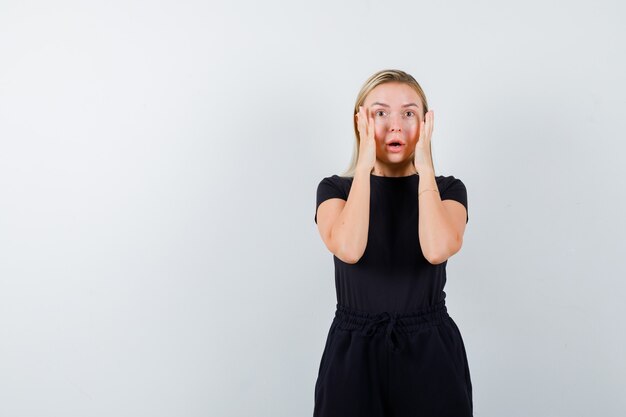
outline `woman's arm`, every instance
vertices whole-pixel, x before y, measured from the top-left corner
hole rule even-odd
[[[356,170],[349,194],[341,213],[332,223],[327,234],[322,232],[322,237],[333,254],[346,263],[356,263],[362,256],[366,248],[369,225],[370,201],[370,171]],[[318,214],[318,225],[321,231],[324,230],[324,223],[325,217],[324,208],[321,204]]]
[[[418,192],[419,215],[418,226],[420,244],[424,257],[432,264],[441,264],[461,249],[466,222],[466,210],[461,203],[453,200],[441,200],[439,192],[427,191],[423,190],[438,190],[434,170],[425,170],[420,173]]]

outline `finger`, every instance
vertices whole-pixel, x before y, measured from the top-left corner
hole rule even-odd
[[[362,107],[364,106],[361,106],[359,112],[359,119],[361,122],[362,127],[363,125],[363,134],[367,135],[367,116],[365,113],[365,108]]]
[[[434,113],[431,109],[431,118],[430,116],[431,122],[430,120],[431,133],[434,129]]]
[[[429,110],[429,114],[428,131],[428,137],[430,138],[432,134],[433,128],[434,119],[433,118],[433,114],[432,109],[430,112]]]
[[[359,106],[359,109],[357,115],[357,123],[360,136],[362,136],[364,132],[364,124],[362,112],[362,106]]]
[[[359,118],[359,122],[360,132],[362,136],[366,134],[366,122],[363,111],[363,107],[361,106],[359,106],[359,114],[358,112]]]
[[[375,120],[373,115],[370,115],[370,122],[371,128],[370,132],[371,140],[374,141],[375,137]]]

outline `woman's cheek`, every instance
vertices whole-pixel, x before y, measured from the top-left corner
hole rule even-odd
[[[385,138],[385,134],[386,130],[385,126],[381,123],[379,123],[378,125],[377,123],[375,130],[377,138],[379,138],[382,140],[386,139]]]
[[[415,137],[419,131],[419,121],[416,120],[415,122],[409,122],[405,128],[408,133],[410,133],[411,138],[412,137]]]

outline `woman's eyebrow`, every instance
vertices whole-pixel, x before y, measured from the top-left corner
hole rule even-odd
[[[379,102],[375,102],[371,104],[373,105],[371,106],[378,105],[385,107],[390,107],[390,106],[384,103]],[[420,107],[417,104],[413,103],[409,103],[401,106],[402,107],[407,107],[414,106],[418,108]]]

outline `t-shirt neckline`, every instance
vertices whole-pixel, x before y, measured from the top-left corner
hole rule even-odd
[[[399,177],[391,176],[381,176],[370,173],[370,177],[376,178],[387,179],[397,180],[404,179],[408,179],[416,177],[420,176],[419,175],[418,173],[411,174],[407,176],[397,176]]]

